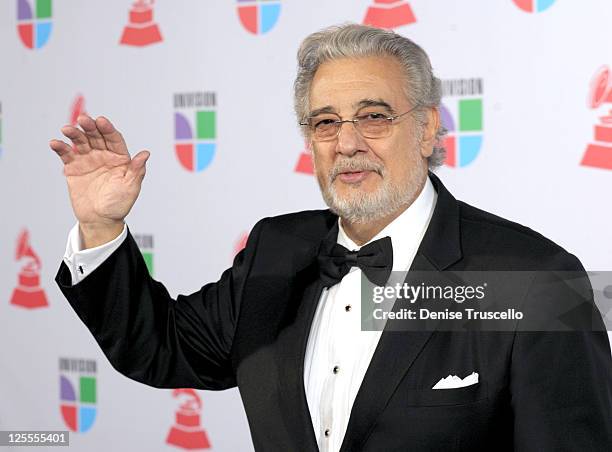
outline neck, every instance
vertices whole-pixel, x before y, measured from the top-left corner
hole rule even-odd
[[[414,198],[389,215],[366,223],[352,223],[343,218],[340,220],[343,228],[348,237],[357,245],[361,246],[368,242],[387,226],[404,212],[416,199],[422,191],[426,183],[423,183]]]

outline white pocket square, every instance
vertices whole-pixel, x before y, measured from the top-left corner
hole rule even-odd
[[[478,383],[479,379],[479,375],[477,372],[473,372],[464,378],[463,379],[455,375],[450,375],[447,377],[440,379],[431,389],[451,389],[464,387],[473,385]]]

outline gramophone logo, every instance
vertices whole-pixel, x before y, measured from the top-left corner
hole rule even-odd
[[[442,83],[443,101],[440,111],[442,125],[448,130],[448,134],[445,138],[444,145],[446,149],[446,156],[445,165],[452,167],[463,167],[472,163],[480,152],[483,140],[483,80],[479,78],[467,79],[445,80]]]
[[[605,114],[599,118],[599,122],[594,127],[594,141],[589,143],[581,161],[581,165],[605,169],[612,169],[612,109],[601,113]],[[592,109],[596,109],[602,106],[601,110],[605,110],[604,103],[608,106],[612,103],[612,78],[609,66],[603,66],[596,71],[591,81],[588,99],[588,106]]]
[[[363,24],[381,28],[391,29],[411,24],[416,22],[416,18],[408,1],[402,0],[374,0],[373,4],[368,7]]]
[[[86,113],[85,108],[85,100],[83,95],[77,94],[71,105],[70,109],[70,113],[69,122],[72,125],[76,125],[78,116]]]
[[[120,44],[133,46],[142,47],[157,43],[162,41],[162,35],[158,26],[154,21],[153,14],[153,8],[154,0],[138,0],[133,3],[129,13],[129,22],[125,27],[120,40]]]
[[[40,273],[42,265],[40,259],[31,246],[28,232],[25,228],[20,234],[17,241],[15,259],[23,265],[18,275],[18,283],[12,294],[10,302],[13,305],[29,309],[47,307],[48,303],[44,290],[40,286]]]
[[[308,140],[305,140],[304,145],[304,150],[299,154],[298,160],[294,169],[294,172],[299,173],[310,175],[314,175],[314,171],[312,157],[312,152]]]
[[[60,410],[65,424],[72,432],[84,433],[90,430],[94,423],[97,412],[97,385],[96,372],[97,370],[96,361],[92,360],[64,358],[60,358],[59,362],[60,376]]]
[[[518,8],[526,12],[533,13],[539,13],[544,11],[551,7],[557,0],[512,0]]]
[[[23,44],[30,49],[38,49],[44,46],[49,39],[52,29],[52,0],[33,0],[33,2],[26,0],[17,0],[17,23],[18,33]]]
[[[174,119],[175,131],[175,151],[180,164],[187,170],[193,172],[202,171],[210,165],[216,152],[216,92],[196,92],[192,93],[174,94],[175,115]]]
[[[253,34],[265,34],[273,28],[277,22],[281,11],[281,2],[278,0],[237,0],[238,5],[237,7],[239,19],[245,29]]]
[[[144,260],[147,266],[150,276],[154,276],[153,251],[153,235],[147,234],[132,234],[140,250]]]
[[[166,443],[184,449],[207,449],[211,448],[207,433],[201,426],[200,414],[202,409],[202,403],[200,397],[194,389],[176,389],[172,392],[172,396],[182,401],[175,413],[175,423],[171,428],[166,439]]]

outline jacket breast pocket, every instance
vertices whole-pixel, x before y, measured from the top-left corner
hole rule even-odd
[[[463,405],[469,404],[481,401],[488,398],[487,387],[486,382],[481,381],[473,385],[458,388],[444,389],[408,389],[404,395],[405,404],[408,406],[440,406]]]

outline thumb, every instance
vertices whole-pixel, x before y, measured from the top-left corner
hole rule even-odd
[[[145,166],[150,156],[150,152],[145,150],[141,151],[132,158],[127,170],[125,178],[132,178],[140,174],[144,175],[145,170],[146,170]]]

